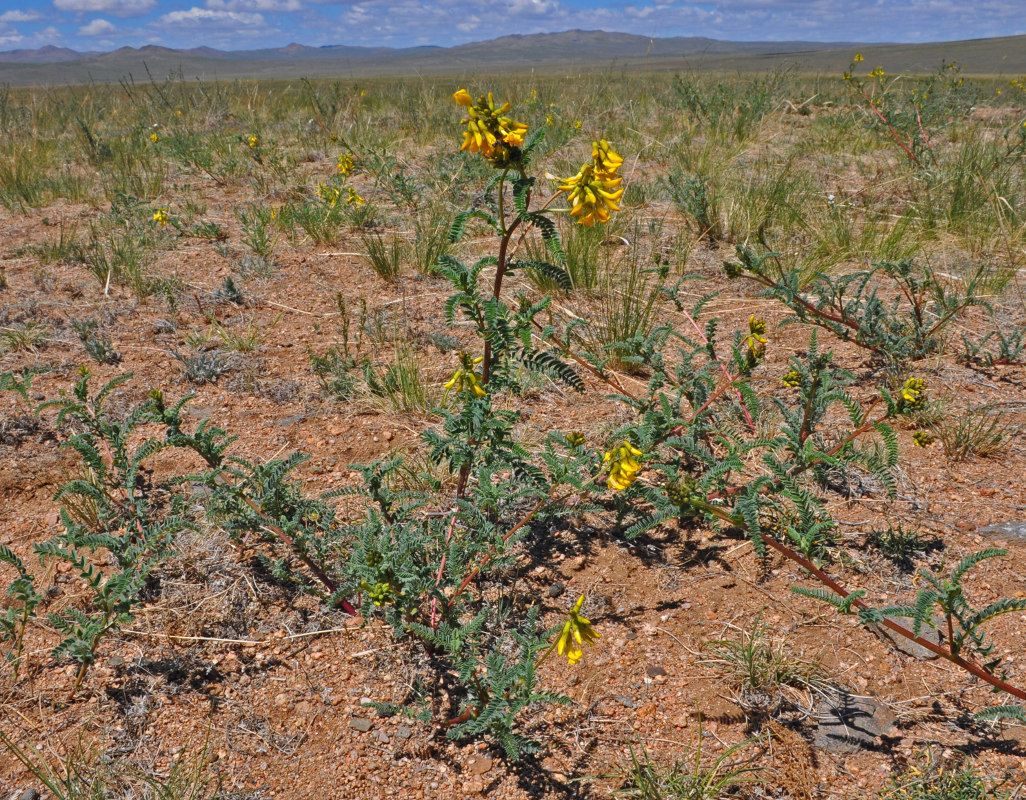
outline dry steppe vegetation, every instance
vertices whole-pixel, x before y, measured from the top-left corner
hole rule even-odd
[[[528,132],[491,160],[461,150],[459,83],[438,79],[191,84],[180,80],[0,92],[0,583],[6,591],[0,618],[0,796],[201,798],[336,797],[944,798],[1022,797],[1026,773],[1025,448],[1026,92],[1021,81],[969,79],[957,63],[928,76],[899,76],[856,60],[847,79],[782,72],[750,75],[618,73],[474,80],[472,98],[491,90]],[[558,188],[585,163],[623,194],[607,223],[579,225]]]

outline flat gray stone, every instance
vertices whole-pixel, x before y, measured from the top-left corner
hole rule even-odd
[[[979,532],[983,537],[1000,538],[1026,539],[1026,521],[1008,521],[982,527]]]
[[[815,745],[826,752],[838,754],[850,754],[877,747],[881,737],[901,737],[895,725],[896,717],[887,708],[870,697],[856,696],[839,687],[828,687],[815,707],[815,717],[818,724],[815,736]]]
[[[883,625],[873,625],[867,626],[881,638],[901,652],[920,660],[934,660],[940,657],[937,654]],[[919,637],[934,644],[940,644],[942,640],[939,628],[924,625],[920,630]],[[913,618],[899,616],[890,618],[895,622],[911,631],[913,630],[915,622]],[[939,624],[939,620],[935,618],[934,623]]]
[[[360,732],[364,732],[365,733],[371,730],[373,724],[372,720],[364,718],[355,717],[350,720],[350,727]]]

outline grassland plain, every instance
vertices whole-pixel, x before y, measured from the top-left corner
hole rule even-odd
[[[795,74],[618,73],[480,80],[290,80],[192,84],[177,80],[0,92],[0,375],[0,565],[7,585],[0,694],[0,797],[34,786],[53,797],[787,797],[1017,798],[1026,782],[1026,721],[974,716],[1017,700],[991,686],[1023,687],[1026,621],[1022,526],[1024,516],[1023,263],[1026,258],[1026,96],[1021,79],[969,79],[958,63],[923,78],[889,74],[889,65],[853,59],[846,79]],[[461,152],[459,88],[512,103],[509,117],[539,132],[527,186],[514,122],[501,123],[513,151]],[[790,588],[817,586],[810,569],[861,593],[857,600],[918,621],[936,659],[874,629]],[[620,201],[606,223],[585,227],[558,210],[592,173]],[[549,228],[531,195],[554,198]],[[600,220],[611,206],[584,203]]]
[[[657,38],[601,31],[572,30],[556,33],[506,37],[450,47],[376,48],[343,46],[307,47],[295,44],[267,50],[217,51],[209,48],[175,49],[156,46],[124,47],[108,53],[77,53],[52,49],[0,52],[0,83],[16,86],[61,86],[71,84],[117,83],[125,79],[140,81],[174,72],[191,81],[219,81],[254,78],[264,80],[324,77],[363,79],[385,76],[425,75],[480,80],[486,76],[525,72],[565,76],[623,70],[672,73],[683,70],[732,73],[796,68],[808,73],[839,75],[857,48],[873,64],[886,64],[893,73],[930,74],[942,60],[967,64],[973,74],[1012,77],[1026,73],[1026,36],[1016,36],[922,44],[858,44],[802,42],[734,42],[695,37]]]

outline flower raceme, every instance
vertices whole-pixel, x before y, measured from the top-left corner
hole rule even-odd
[[[152,215],[152,220],[160,226],[165,228],[170,218],[166,209],[160,208]]]
[[[765,355],[767,340],[765,335],[767,331],[767,324],[765,320],[751,315],[749,321],[749,335],[745,338],[745,342],[748,346],[749,356],[752,361],[758,363]]]
[[[479,152],[497,166],[504,166],[516,158],[512,148],[519,148],[523,143],[528,126],[513,120],[505,114],[511,109],[508,102],[497,107],[491,92],[480,97],[475,104],[471,95],[464,89],[459,89],[453,96],[456,102],[467,109],[467,116],[460,121],[465,126],[464,141],[460,149],[472,152]]]
[[[603,464],[609,467],[609,473],[607,480],[607,487],[611,490],[625,490],[633,483],[641,467],[637,459],[643,453],[625,440],[621,446],[606,452],[603,458]]]
[[[900,404],[903,410],[909,411],[921,408],[926,402],[926,381],[921,378],[912,377],[907,379],[901,390],[900,397]]]
[[[558,654],[566,656],[570,665],[575,665],[583,655],[580,644],[593,644],[599,637],[589,620],[579,614],[585,600],[585,595],[581,594],[569,613],[569,617],[562,629],[556,645]]]
[[[608,221],[612,213],[619,210],[619,202],[623,196],[622,179],[616,173],[624,161],[609,145],[606,140],[593,142],[592,163],[582,165],[577,175],[562,180],[558,186],[559,191],[565,193],[571,205],[570,215],[576,218],[579,223],[590,226],[597,222],[604,223]]]
[[[472,359],[468,353],[460,353],[460,368],[456,370],[452,377],[444,386],[446,393],[452,390],[462,393],[468,393],[476,397],[484,397],[488,392],[482,385],[482,377],[474,371],[474,367],[483,361],[483,355]]]

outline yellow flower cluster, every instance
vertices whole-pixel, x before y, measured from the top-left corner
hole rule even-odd
[[[767,322],[762,318],[757,318],[751,314],[749,321],[750,333],[745,339],[746,344],[748,345],[750,358],[754,361],[760,361],[764,356],[768,339],[764,336],[767,330]]]
[[[379,582],[372,585],[365,581],[361,581],[361,589],[367,593],[374,605],[380,607],[389,602],[395,596],[401,595],[401,592],[389,582]]]
[[[912,435],[914,446],[925,447],[933,443],[936,437],[928,431],[922,430],[917,430]]]
[[[572,206],[570,213],[580,223],[591,227],[596,221],[604,223],[609,220],[612,212],[619,210],[619,202],[623,196],[622,179],[617,173],[624,160],[610,147],[606,139],[593,142],[592,163],[583,164],[576,176],[562,180],[557,189],[565,193]]]
[[[329,184],[320,184],[317,188],[316,193],[325,203],[334,208],[342,197],[342,189],[336,186]],[[363,198],[358,194],[352,186],[346,188],[345,204],[350,205],[362,206],[365,202]]]
[[[337,161],[337,169],[339,174],[345,176],[349,174],[353,169],[355,165],[353,157],[349,154],[341,154]]]
[[[460,149],[472,152],[479,152],[497,166],[502,166],[509,162],[515,154],[512,149],[522,146],[528,126],[513,120],[505,114],[510,110],[510,103],[505,103],[497,107],[491,92],[481,97],[475,103],[471,95],[464,89],[459,89],[453,96],[456,102],[467,109],[467,116],[460,121],[465,126],[464,141]]]
[[[444,386],[446,392],[453,390],[462,393],[467,392],[476,397],[483,397],[488,393],[482,384],[482,377],[474,371],[474,366],[484,361],[482,356],[472,358],[466,353],[460,353],[460,368],[456,370],[452,377]]]
[[[796,370],[792,369],[782,377],[782,381],[785,385],[791,388],[797,388],[801,383],[801,374]]]
[[[316,194],[331,207],[335,207],[341,195],[341,190],[335,186],[327,184],[321,184],[317,187]]]
[[[246,141],[248,145],[251,149],[257,148],[260,143],[260,140],[258,136],[254,134],[250,134],[247,138]]]
[[[612,490],[625,490],[633,483],[641,467],[637,459],[643,453],[625,440],[621,446],[605,453],[603,459],[603,465],[607,465],[609,469],[609,474],[607,478],[607,487]]]
[[[600,637],[588,619],[580,615],[586,595],[581,595],[569,613],[569,618],[562,628],[557,644],[557,652],[567,657],[570,665],[574,665],[581,659],[583,652],[578,645],[585,644],[592,644]]]
[[[912,410],[920,408],[926,403],[926,383],[924,379],[911,377],[907,380],[903,386],[901,392],[901,396],[902,404],[905,410]]]
[[[170,218],[167,210],[162,208],[158,208],[152,217],[152,220],[162,227],[166,226]]]
[[[156,132],[151,132],[149,136],[149,138],[152,143],[156,143],[158,142],[160,137],[159,136]]]

